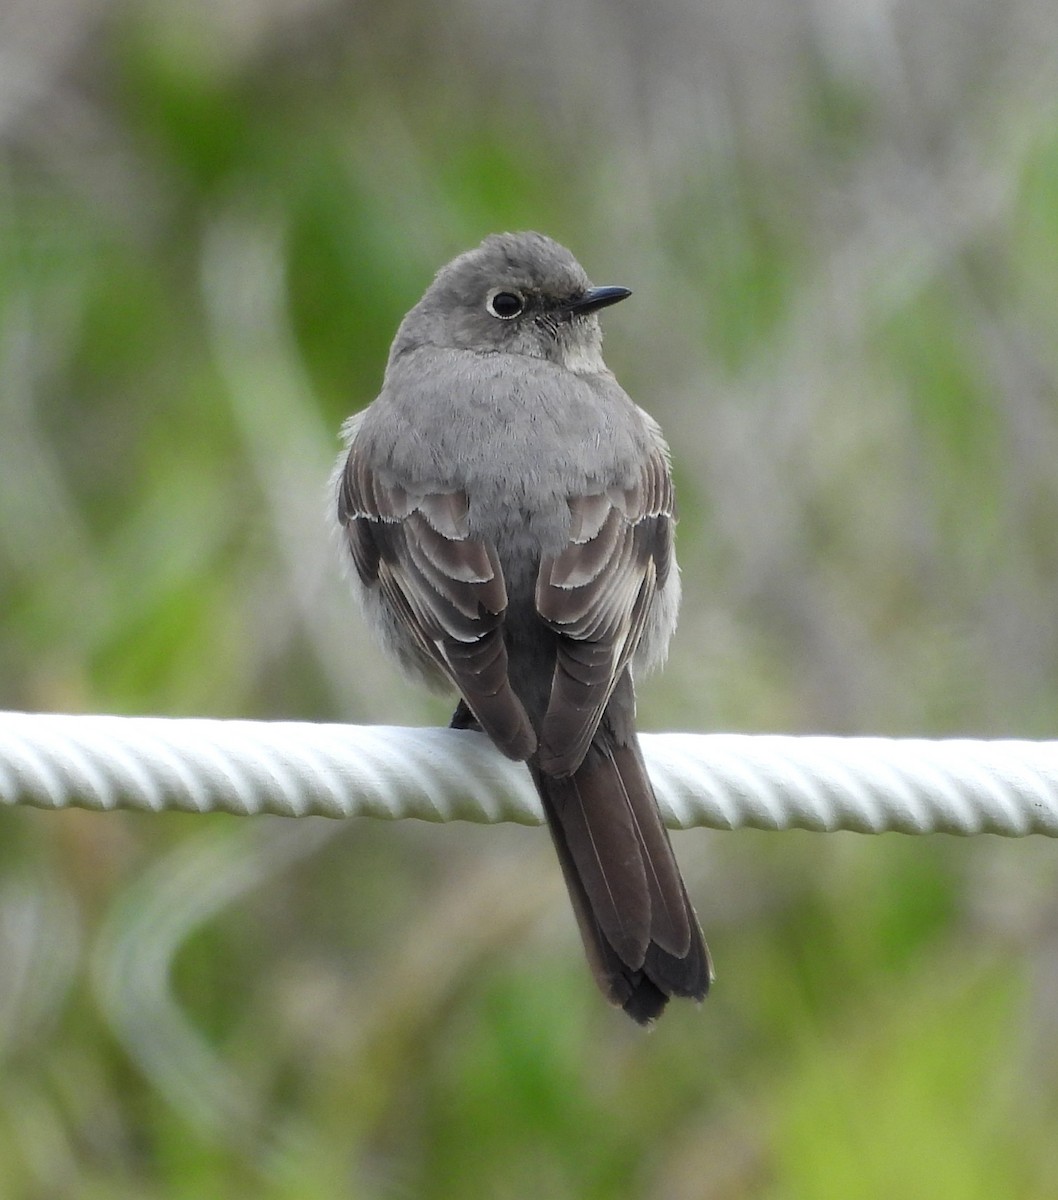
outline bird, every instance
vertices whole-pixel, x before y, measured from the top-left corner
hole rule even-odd
[[[672,996],[703,1000],[714,976],[710,956],[661,818],[635,729],[635,680],[663,662],[677,619],[681,586],[674,548],[676,509],[669,450],[657,422],[630,399],[603,361],[599,311],[632,295],[626,287],[593,285],[571,251],[541,233],[496,233],[442,267],[396,331],[378,398],[346,422],[334,482],[337,523],[363,613],[387,653],[414,679],[459,696],[451,727],[481,731],[507,758],[525,763],[538,792],[591,969],[605,998],[643,1026],[653,1023]]]

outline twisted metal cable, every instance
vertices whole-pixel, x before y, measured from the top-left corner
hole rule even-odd
[[[542,815],[526,769],[501,757],[482,734],[444,729],[196,719],[0,713],[0,803],[48,808],[133,809],[344,817],[356,815],[448,821],[541,823]],[[860,832],[1042,834],[1058,837],[1058,742],[945,740],[667,733],[642,735],[645,757],[667,823],[673,827],[851,830]]]

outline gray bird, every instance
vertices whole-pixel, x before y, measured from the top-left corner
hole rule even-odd
[[[413,677],[461,695],[451,725],[483,731],[510,759],[525,761],[539,792],[594,976],[606,997],[642,1024],[657,1018],[672,995],[703,999],[712,978],[709,956],[659,814],[636,735],[633,679],[662,662],[676,622],[680,590],[674,547],[675,506],[667,446],[655,421],[632,402],[603,362],[598,311],[631,294],[622,287],[593,287],[572,253],[540,233],[496,234],[445,266],[398,328],[378,399],[347,422],[336,481],[338,518],[351,556],[364,612],[386,648]]]

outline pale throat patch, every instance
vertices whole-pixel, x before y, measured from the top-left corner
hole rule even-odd
[[[607,370],[599,346],[594,344],[576,344],[563,346],[562,362],[566,369],[579,374],[598,374]]]

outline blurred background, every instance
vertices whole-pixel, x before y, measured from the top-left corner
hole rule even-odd
[[[493,230],[537,228],[570,245],[596,282],[632,286],[635,299],[605,315],[608,360],[629,392],[661,420],[675,451],[686,606],[669,667],[640,697],[646,729],[1053,737],[1058,707],[1058,12],[1050,0],[755,0],[345,5],[337,0],[6,0],[0,12],[0,706],[14,709],[413,723],[444,722],[449,707],[407,686],[373,648],[342,582],[326,526],[326,483],[342,418],[374,398],[394,328],[440,264]],[[707,1006],[678,1005],[646,1036],[594,993],[545,832],[523,828],[18,811],[0,813],[0,1195],[7,1198],[620,1197],[1054,1197],[1058,1189],[1058,901],[1053,844],[1027,841],[690,831],[674,839],[719,969]]]

